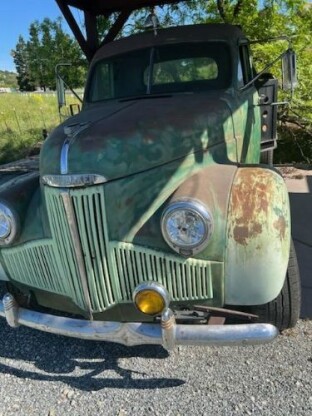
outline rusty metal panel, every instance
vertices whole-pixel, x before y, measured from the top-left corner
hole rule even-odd
[[[273,170],[257,167],[248,167],[238,169],[232,188],[229,207],[227,232],[228,238],[226,250],[225,275],[225,304],[242,305],[264,304],[274,299],[279,293],[283,285],[287,269],[290,245],[290,215],[288,193],[284,182],[281,176]]]

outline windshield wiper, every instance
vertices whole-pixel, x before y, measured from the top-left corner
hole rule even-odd
[[[125,102],[135,100],[153,99],[162,98],[168,98],[172,97],[172,94],[149,94],[147,95],[141,95],[130,97],[123,98],[118,100],[120,102]]]

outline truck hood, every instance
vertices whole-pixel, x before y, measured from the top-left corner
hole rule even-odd
[[[227,103],[229,95],[225,101],[219,96],[200,94],[183,94],[171,96],[163,96],[102,103],[84,110],[79,115],[68,120],[56,129],[45,142],[41,152],[40,174],[60,174],[60,164],[62,147],[66,138],[64,127],[72,125],[79,130],[79,125],[83,126],[75,137],[71,141],[68,153],[68,174],[83,174],[92,173],[102,175],[108,180],[112,180],[153,168],[184,157],[194,152],[203,153],[218,145],[222,145],[223,149],[234,140],[233,126],[230,107]]]

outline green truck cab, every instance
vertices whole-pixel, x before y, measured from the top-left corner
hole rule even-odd
[[[41,150],[39,172],[0,174],[0,279],[7,284],[8,292],[0,303],[0,313],[12,327],[24,325],[49,332],[87,339],[119,342],[127,345],[146,344],[161,344],[169,349],[178,344],[229,344],[269,342],[281,330],[294,325],[298,318],[300,303],[300,287],[295,255],[291,242],[291,226],[288,194],[282,176],[268,164],[260,164],[261,155],[270,155],[276,141],[276,98],[277,82],[267,73],[255,75],[249,55],[249,42],[239,27],[223,24],[209,24],[162,29],[158,28],[103,44],[92,57],[81,112],[65,121],[48,136]],[[290,51],[283,55],[292,70]]]

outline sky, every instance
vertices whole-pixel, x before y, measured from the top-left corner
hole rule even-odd
[[[57,17],[62,15],[55,1],[56,0],[0,0],[0,70],[4,70],[15,71],[13,60],[10,54],[11,50],[15,48],[19,35],[22,35],[26,40],[28,37],[28,30],[31,23],[36,20],[42,21],[46,16],[53,20]],[[70,31],[64,20],[64,29]],[[75,9],[74,15],[79,12]]]
[[[10,55],[10,51],[15,48],[19,35],[21,35],[27,40],[29,25],[35,20],[43,20],[46,16],[53,20],[57,17],[61,15],[55,0],[0,0],[0,70],[4,70],[15,71],[13,60]],[[66,25],[64,20],[64,29]]]

